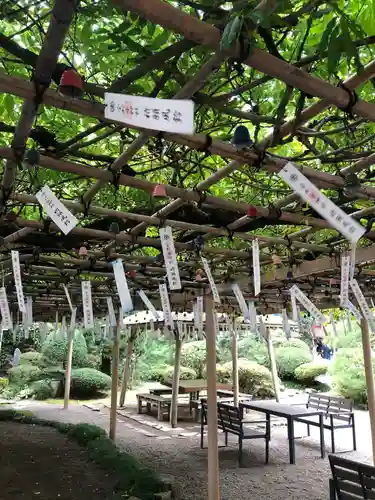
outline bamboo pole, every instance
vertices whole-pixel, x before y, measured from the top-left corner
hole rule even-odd
[[[72,312],[71,321],[68,331],[67,352],[67,356],[65,376],[64,399],[64,409],[68,409],[69,405],[70,389],[71,379],[72,363],[73,347],[75,326],[76,308],[74,307]]]
[[[375,465],[375,391],[374,376],[372,360],[372,350],[370,340],[370,336],[368,322],[362,318],[361,322],[363,351],[365,371],[367,391],[368,401],[368,406],[370,418],[371,434],[372,444],[373,462]]]
[[[110,439],[115,440],[116,433],[117,413],[117,398],[119,371],[119,350],[121,327],[121,314],[119,314],[116,327],[114,329],[112,353],[112,374],[111,397],[110,420],[110,426],[109,435]]]
[[[173,428],[177,427],[178,417],[178,401],[179,391],[180,369],[180,362],[181,356],[182,340],[179,333],[176,328],[176,331],[174,332],[175,342],[175,349],[174,370],[172,384],[172,395],[171,404],[170,419],[171,427]]]
[[[208,500],[220,500],[219,477],[218,444],[217,421],[217,398],[216,375],[216,336],[214,315],[216,314],[214,307],[213,299],[211,295],[205,295],[205,306],[206,320],[205,324],[207,355],[207,398],[208,412],[207,416],[208,438]]]
[[[133,347],[134,339],[133,333],[132,331],[128,341],[127,347],[127,351],[124,368],[123,378],[121,387],[120,402],[118,406],[123,407],[125,404],[126,393],[129,381],[130,375],[130,369],[131,359],[133,351]]]
[[[238,407],[239,401],[239,384],[238,361],[238,356],[237,335],[237,331],[234,329],[232,333],[232,372],[233,386],[234,406]]]

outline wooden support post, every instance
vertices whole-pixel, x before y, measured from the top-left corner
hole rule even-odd
[[[373,369],[372,360],[372,352],[370,340],[370,336],[368,323],[363,317],[361,321],[362,337],[362,341],[365,371],[367,391],[368,401],[368,406],[370,418],[371,434],[372,442],[373,462],[375,465],[375,390]]]
[[[232,333],[232,370],[233,388],[234,402],[234,406],[238,406],[239,402],[239,388],[238,365],[238,358],[237,337],[237,333],[235,328]]]
[[[110,439],[115,440],[116,430],[117,401],[118,380],[119,376],[119,353],[120,335],[122,323],[121,319],[121,313],[119,316],[113,337],[112,358],[112,374],[111,397],[110,420],[110,426],[109,435]]]
[[[125,403],[125,398],[130,376],[130,371],[131,359],[133,351],[134,336],[134,332],[132,330],[127,345],[127,351],[124,368],[123,378],[121,387],[120,402],[118,406],[123,407]]]
[[[182,341],[180,335],[176,328],[175,334],[175,352],[174,369],[172,385],[172,397],[171,402],[170,421],[172,428],[177,427],[178,415],[178,398],[179,390],[180,368],[180,364]]]
[[[72,311],[71,320],[70,327],[69,325],[68,332],[67,356],[65,376],[64,399],[64,409],[68,409],[69,404],[70,390],[72,363],[73,347],[75,326],[76,310],[75,306]]]
[[[205,326],[207,353],[207,403],[208,407],[207,416],[208,438],[208,500],[220,500],[219,477],[218,444],[217,419],[217,397],[216,374],[216,333],[214,317],[215,312],[212,295],[206,295],[205,300],[205,306],[206,322]]]
[[[276,401],[279,402],[280,400],[280,389],[276,363],[273,344],[272,340],[271,335],[268,328],[267,329],[267,345],[270,362],[271,368],[271,372],[274,389]]]

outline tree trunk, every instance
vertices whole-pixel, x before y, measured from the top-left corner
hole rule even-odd
[[[237,335],[236,331],[233,331],[232,336],[232,372],[233,388],[234,402],[234,406],[238,406],[239,400],[239,389],[238,366],[238,358],[237,339]]]
[[[180,378],[180,363],[182,342],[179,336],[178,331],[175,335],[175,356],[174,371],[172,385],[172,395],[170,417],[170,421],[172,428],[177,427],[178,409],[179,380]]]
[[[375,392],[374,379],[372,359],[372,352],[370,340],[370,336],[368,323],[363,317],[361,321],[362,335],[362,342],[363,350],[366,381],[368,401],[368,407],[370,418],[370,424],[371,430],[373,459],[373,463],[375,463]]]
[[[270,362],[271,368],[272,379],[274,388],[276,401],[279,402],[280,398],[280,391],[279,382],[276,363],[273,345],[271,336],[269,331],[267,331],[267,344]]]
[[[127,353],[125,361],[123,377],[121,388],[120,400],[119,407],[123,407],[125,403],[126,393],[129,381],[130,375],[130,367],[131,359],[133,351],[133,344],[134,340],[132,336],[133,335],[131,335],[128,341],[127,349]]]
[[[119,349],[121,330],[122,325],[120,321],[120,314],[119,316],[113,337],[112,360],[112,374],[111,397],[110,420],[110,426],[109,435],[110,439],[115,440],[116,430],[117,401],[118,379],[119,357]]]

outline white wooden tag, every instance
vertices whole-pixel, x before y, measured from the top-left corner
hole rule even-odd
[[[165,285],[164,283],[159,285],[159,293],[160,293],[162,309],[164,314],[164,324],[171,329],[175,328],[174,327],[174,323],[172,318],[172,314],[169,299],[168,292],[166,284]]]
[[[77,308],[75,307],[73,307],[71,312],[70,329],[70,330],[74,332],[75,328],[76,320],[76,316]]]
[[[249,310],[245,300],[242,292],[238,284],[232,284],[232,291],[233,291],[239,305],[241,311],[245,320],[249,320]]]
[[[11,252],[13,272],[18,303],[19,311],[25,313],[26,309],[23,291],[20,266],[19,253],[18,251],[12,250]]]
[[[118,293],[120,299],[121,307],[124,313],[126,313],[133,310],[133,304],[124,270],[122,260],[118,259],[112,262],[115,280],[116,282]]]
[[[310,204],[312,208],[322,216],[328,223],[352,242],[357,242],[361,236],[365,233],[366,229],[336,205],[329,199],[289,161],[285,166],[278,174],[302,199]]]
[[[292,317],[293,321],[298,322],[299,318],[298,311],[297,307],[295,294],[293,289],[290,290],[291,297],[292,313]]]
[[[282,313],[283,327],[285,335],[287,339],[290,339],[291,335],[289,322],[286,309],[282,309]]]
[[[70,295],[68,290],[65,284],[63,286],[67,299],[71,312],[73,311],[73,306],[72,304]]]
[[[348,301],[347,307],[350,312],[355,316],[358,321],[361,321],[362,317],[361,313],[358,310],[354,305],[352,302]]]
[[[47,214],[65,235],[66,235],[77,225],[78,221],[74,215],[61,203],[48,186],[45,185],[36,195],[36,197],[41,206],[43,207]]]
[[[367,321],[372,332],[375,333],[375,319],[360,288],[358,283],[356,279],[350,281],[351,287],[359,305],[361,310],[364,317]]]
[[[219,327],[218,316],[216,310],[213,310],[212,315],[213,313],[213,325],[214,329],[215,337],[217,337],[219,333]]]
[[[252,248],[253,266],[254,288],[254,294],[255,296],[259,295],[261,288],[261,280],[260,267],[259,248],[259,244],[258,239],[256,239],[252,241]]]
[[[210,269],[207,259],[203,257],[201,257],[202,264],[203,264],[206,275],[210,285],[213,298],[214,302],[217,303],[221,303],[220,297]]]
[[[84,318],[84,325],[86,329],[92,328],[94,325],[92,305],[91,282],[89,281],[82,281],[81,287],[82,287],[83,310]]]
[[[337,337],[337,331],[336,326],[332,312],[330,312],[329,315],[330,319],[330,323],[332,327],[332,330],[334,337],[338,338]]]
[[[168,226],[159,228],[159,232],[162,248],[163,254],[168,280],[170,290],[181,290],[181,284],[177,260],[174,242],[173,239],[172,230],[170,226]]]
[[[196,315],[196,328],[199,332],[203,332],[203,318],[204,304],[204,300],[203,296],[197,296],[196,301],[195,307]]]
[[[340,307],[346,307],[349,299],[349,283],[350,261],[350,256],[344,256],[344,254],[341,258],[341,274],[340,297]]]
[[[264,323],[263,318],[261,315],[259,318],[259,322],[260,328],[259,330],[261,334],[264,339],[264,340],[268,341],[268,335],[269,335],[267,331],[266,327]]]
[[[29,325],[30,327],[33,323],[33,312],[32,301],[32,297],[30,296],[29,295],[26,299],[27,320],[28,327]]]
[[[110,326],[115,327],[116,325],[116,318],[113,304],[112,297],[107,297],[107,299],[108,317],[107,315],[109,322]]]
[[[11,314],[10,313],[8,301],[5,287],[1,287],[0,290],[0,310],[2,317],[2,324],[4,329],[12,329],[13,327]]]
[[[160,319],[158,314],[154,306],[149,299],[143,290],[139,290],[138,293],[143,302],[154,317],[156,321],[159,321]]]
[[[254,302],[249,302],[249,312],[251,328],[253,332],[256,332],[257,330],[257,319],[256,308]]]
[[[351,247],[350,260],[350,280],[354,279],[355,270],[356,262],[356,245],[354,242]]]
[[[321,313],[316,307],[308,298],[299,288],[297,285],[292,285],[294,286],[290,289],[294,292],[295,297],[313,317],[314,318],[319,321],[325,321],[324,317]]]

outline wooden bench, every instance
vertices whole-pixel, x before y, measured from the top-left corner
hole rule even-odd
[[[334,433],[336,429],[352,428],[353,450],[356,450],[355,422],[353,410],[353,403],[349,399],[316,393],[310,393],[306,407],[309,408],[314,408],[323,412],[325,417],[324,428],[330,430],[331,434],[331,441],[332,453],[335,453],[335,438]],[[295,421],[303,423],[307,425],[308,436],[310,436],[310,426],[315,426],[319,427],[319,422],[318,417],[295,418]]]
[[[136,394],[137,400],[138,414],[141,414],[144,407],[146,407],[146,412],[150,414],[152,405],[157,407],[157,417],[159,421],[163,421],[164,414],[166,413],[169,420],[170,415],[171,401],[171,396],[164,396],[148,393],[144,393],[142,394]],[[178,403],[178,407],[182,407],[189,408],[189,400],[185,396],[179,397]],[[142,405],[145,401],[146,405]]]
[[[332,455],[328,455],[332,473],[332,477],[329,482],[330,490],[329,500],[375,500],[375,467],[363,464]]]
[[[202,399],[200,400],[194,400],[190,401],[190,413],[193,414],[195,421],[199,421],[199,414],[201,407],[201,403]],[[225,397],[221,397],[219,393],[230,392],[232,391],[217,391],[218,398],[216,402],[225,403],[229,403],[227,404],[233,403],[234,398],[233,395]],[[239,402],[247,402],[252,400],[252,395],[243,393],[240,393],[238,398]],[[208,399],[202,398],[206,401]]]
[[[255,430],[245,427],[242,417],[240,409],[235,406],[219,402],[217,405],[218,418],[217,419],[217,427],[223,431],[225,435],[225,446],[228,446],[228,434],[233,434],[238,436],[239,453],[238,458],[240,468],[242,465],[242,461],[243,441],[250,439],[265,439],[265,463],[267,464],[269,460],[270,421],[270,420],[255,421],[251,424],[258,423],[266,424],[265,432]],[[201,401],[201,448],[204,448],[204,428],[207,424],[207,402],[204,400]]]

